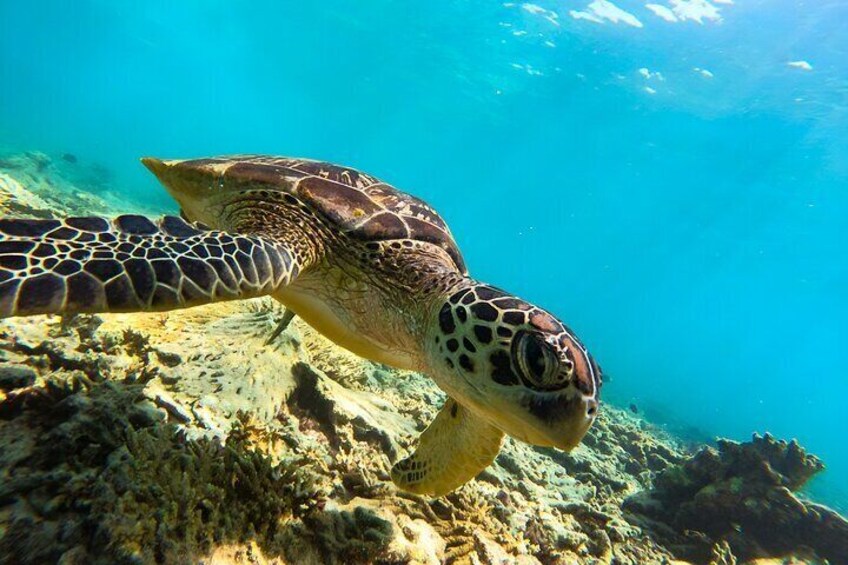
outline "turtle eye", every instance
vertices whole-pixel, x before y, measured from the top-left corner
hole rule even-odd
[[[564,385],[566,380],[559,370],[559,364],[557,356],[549,344],[536,334],[522,330],[517,333],[512,342],[512,354],[517,366],[527,385],[534,389],[549,390],[560,388]]]

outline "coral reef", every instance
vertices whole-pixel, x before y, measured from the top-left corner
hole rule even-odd
[[[768,555],[805,556],[798,539],[816,534],[818,555],[840,563],[841,517],[792,495],[820,465],[796,446],[762,438],[754,446],[723,443],[692,458],[682,444],[628,411],[606,406],[581,446],[570,453],[534,447],[508,439],[494,464],[465,486],[441,499],[399,493],[388,476],[392,463],[405,456],[446,399],[427,376],[367,362],[335,346],[297,318],[271,343],[265,344],[283,314],[281,306],[268,298],[159,314],[116,314],[0,320],[0,563],[416,563],[671,564],[677,559],[719,564]],[[32,153],[0,158],[0,213],[39,216],[144,211],[115,203],[76,187],[66,172],[85,165],[80,159]],[[783,546],[769,545],[763,532],[793,530]]]
[[[0,548],[4,561],[16,563],[102,563],[193,562],[192,556],[205,555],[217,542],[255,539],[266,552],[280,554],[287,543],[285,525],[294,519],[318,512],[323,500],[301,462],[288,462],[275,465],[257,452],[248,450],[235,432],[224,445],[205,439],[190,441],[173,425],[162,423],[163,417],[143,396],[140,386],[106,382],[74,387],[53,377],[42,385],[15,391],[12,409],[5,412],[2,436],[13,449],[4,449],[0,462],[6,473],[0,493],[0,503],[10,510]],[[37,438],[22,445],[13,438],[27,436],[22,430],[37,432]]]
[[[671,467],[657,476],[652,490],[634,496],[626,501],[625,508],[661,523],[666,527],[654,528],[660,537],[668,539],[671,545],[680,545],[678,552],[702,562],[716,542],[725,547],[727,552],[741,559],[782,555],[809,549],[820,558],[835,563],[848,563],[848,521],[830,509],[798,498],[794,493],[824,467],[820,460],[806,453],[798,443],[778,440],[768,435],[754,435],[752,441],[743,444],[719,439],[717,449],[706,447],[682,464]],[[700,534],[684,542],[685,534],[691,530]],[[674,531],[670,536],[667,527]]]

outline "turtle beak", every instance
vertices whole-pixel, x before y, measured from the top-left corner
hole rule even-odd
[[[579,444],[588,431],[597,416],[598,406],[598,402],[593,398],[582,397],[578,407],[569,418],[566,419],[555,433],[555,437],[551,437],[553,446],[566,451],[570,451],[579,445]]]
[[[161,179],[161,175],[167,170],[168,164],[164,161],[160,159],[152,157],[142,157],[141,161],[152,173]]]

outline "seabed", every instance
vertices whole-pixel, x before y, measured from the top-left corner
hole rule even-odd
[[[292,563],[466,563],[621,564],[848,563],[848,520],[796,493],[824,464],[795,443],[760,435],[743,444],[719,440],[717,447],[690,445],[624,410],[607,405],[582,445],[569,454],[509,440],[494,464],[469,484],[443,498],[431,499],[398,492],[388,476],[391,464],[406,455],[445,399],[428,377],[367,362],[333,345],[297,318],[270,345],[265,343],[284,313],[281,306],[268,298],[159,314],[52,316],[0,321],[0,563]],[[113,196],[107,171],[69,156],[32,153],[0,156],[0,215],[39,217],[150,212]]]

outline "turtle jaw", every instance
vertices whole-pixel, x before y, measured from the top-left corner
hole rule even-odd
[[[540,447],[552,447],[566,451],[570,451],[578,446],[597,417],[598,403],[596,399],[584,395],[571,388],[566,391],[551,393],[525,392],[512,399],[511,405],[519,408],[516,415],[517,425],[512,425],[512,419],[503,417],[505,411],[501,412],[503,423],[512,429],[503,430],[515,438]]]

